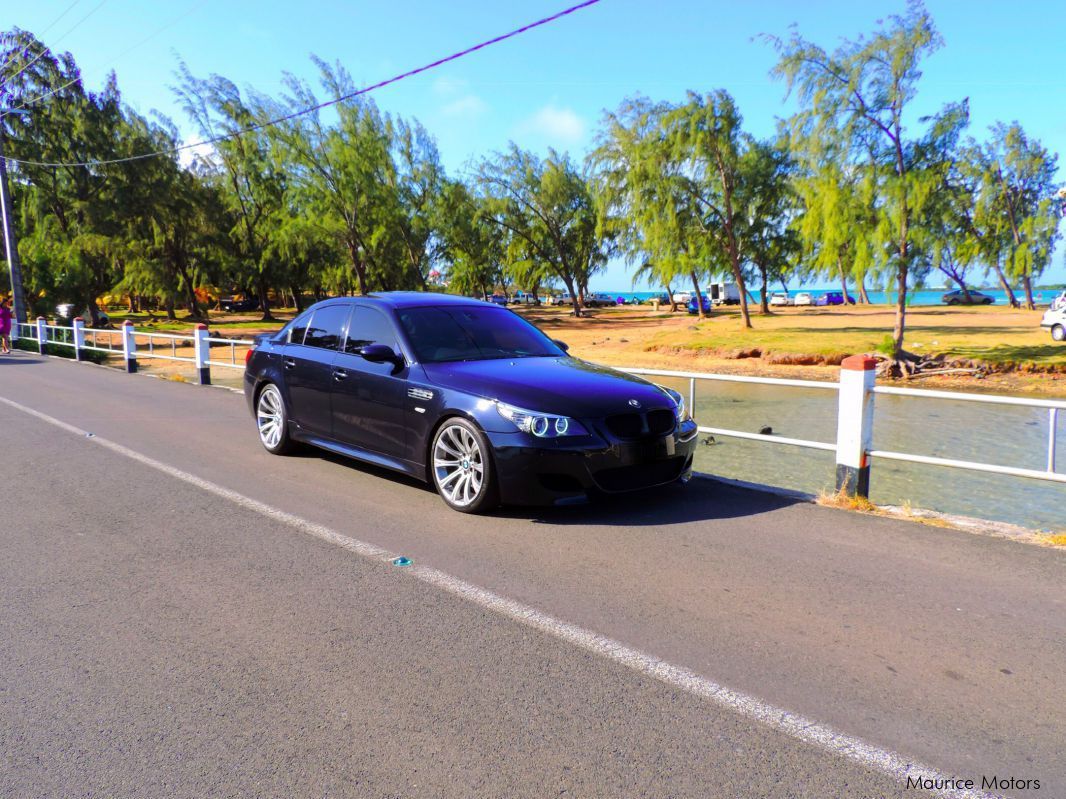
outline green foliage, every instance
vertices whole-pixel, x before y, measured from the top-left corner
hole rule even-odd
[[[72,347],[46,341],[43,354],[51,356],[74,359],[75,355]],[[40,352],[36,340],[25,338],[17,338],[12,343],[12,348],[36,353]],[[92,350],[83,350],[81,354],[81,360],[99,364],[105,363],[108,358],[108,354]]]
[[[739,110],[728,91],[690,92],[677,103],[632,97],[604,117],[595,148],[583,165],[565,153],[533,154],[516,145],[478,161],[465,181],[446,175],[433,136],[417,121],[384,113],[367,97],[346,98],[324,113],[295,113],[354,92],[355,84],[343,67],[311,57],[319,72],[315,88],[287,74],[277,97],[241,89],[221,75],[195,76],[181,63],[174,89],[199,137],[229,136],[182,159],[173,155],[82,167],[12,164],[12,185],[29,311],[49,314],[60,301],[87,308],[96,322],[98,300],[127,299],[131,313],[163,307],[172,321],[183,307],[192,318],[208,315],[206,296],[236,292],[258,297],[267,320],[271,301],[360,291],[440,288],[473,294],[518,288],[534,292],[561,284],[573,295],[576,314],[591,280],[614,255],[624,257],[633,275],[670,288],[690,283],[697,292],[708,277],[729,279],[741,288],[745,324],[749,325],[746,286],[809,277],[856,282],[862,298],[867,278],[898,295],[893,354],[902,352],[909,292],[937,272],[964,289],[978,272],[994,276],[1013,298],[1012,284],[1021,284],[1027,303],[1057,244],[1064,195],[1056,178],[1057,158],[1016,123],[994,125],[985,140],[961,139],[969,119],[966,102],[949,103],[927,119],[912,114],[923,61],[943,44],[923,5],[912,1],[904,13],[829,51],[797,35],[772,41],[780,57],[773,75],[783,79],[801,107],[772,141],[757,141],[745,132]],[[145,116],[124,105],[113,74],[97,93],[86,88],[73,56],[51,52],[31,33],[15,29],[0,34],[4,105],[27,104],[33,113],[0,117],[9,157],[25,162],[108,161],[174,147],[183,142],[172,122]]]

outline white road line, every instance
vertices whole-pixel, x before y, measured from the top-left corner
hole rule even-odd
[[[554,617],[535,608],[506,598],[433,568],[418,565],[399,571],[486,609],[698,697],[799,740],[888,776],[905,785],[909,779],[951,784],[952,778],[932,768],[784,709],[766,703],[750,695],[733,690],[688,670],[604,636]],[[97,436],[89,437],[87,431],[9,399],[0,397],[2,403],[86,440],[257,513],[370,560],[386,563],[399,556],[374,545],[357,540],[154,459],[115,442]],[[932,795],[957,799],[994,799],[997,795],[982,791],[951,788],[927,791]]]

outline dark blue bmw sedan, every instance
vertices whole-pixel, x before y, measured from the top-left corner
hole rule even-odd
[[[509,309],[471,299],[438,294],[397,292],[327,300],[314,305],[274,335],[260,336],[247,361],[244,390],[264,447],[279,455],[301,442],[404,473],[432,483],[448,506],[463,512],[485,511],[499,504],[553,504],[687,480],[690,476],[697,428],[680,394],[639,378],[569,356],[565,347]]]

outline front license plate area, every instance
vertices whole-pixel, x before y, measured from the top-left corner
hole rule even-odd
[[[675,454],[674,442],[672,437],[668,438],[639,442],[634,445],[634,458],[639,462],[646,462],[660,460],[671,457]]]

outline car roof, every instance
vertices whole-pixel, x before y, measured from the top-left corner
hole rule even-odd
[[[457,305],[469,305],[484,306],[488,303],[482,300],[456,295],[433,292],[403,291],[393,291],[391,292],[375,292],[359,296],[330,298],[321,302],[373,305],[379,307],[404,308],[426,306]]]

